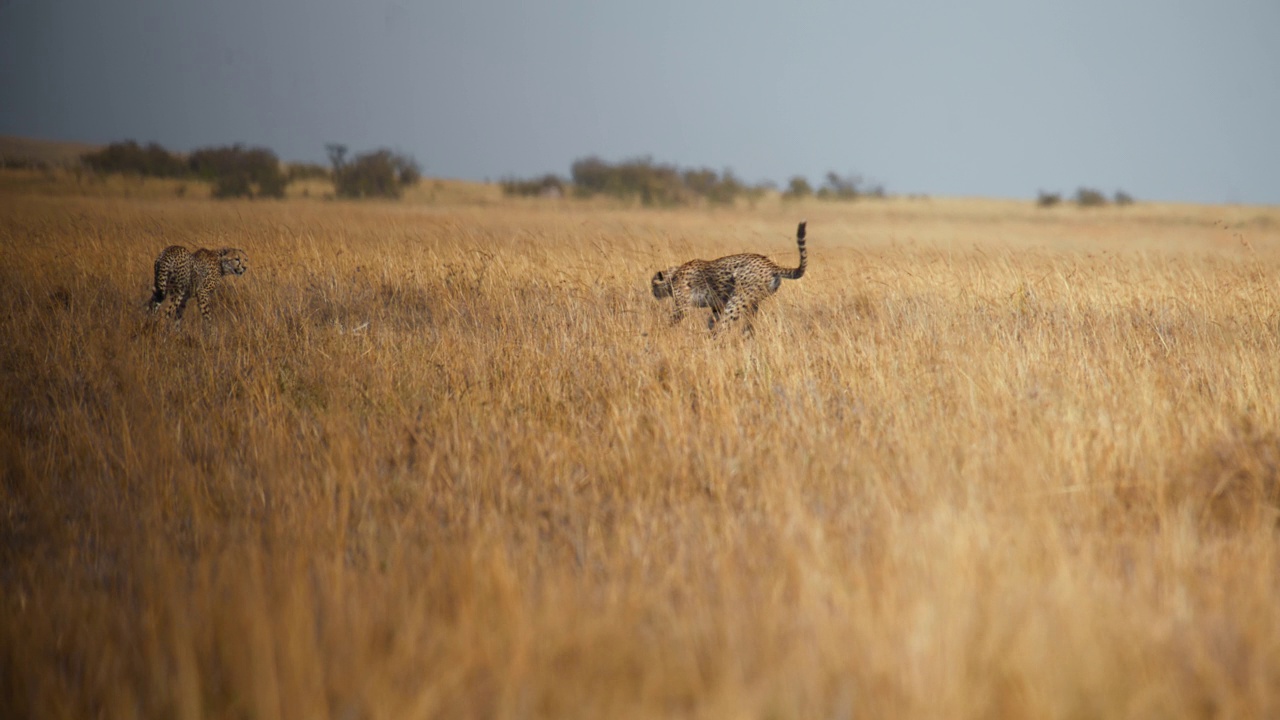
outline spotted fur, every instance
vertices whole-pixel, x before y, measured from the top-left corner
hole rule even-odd
[[[166,308],[166,316],[181,318],[188,300],[195,296],[205,321],[209,321],[209,302],[212,291],[220,284],[222,275],[243,275],[247,269],[247,257],[244,251],[236,248],[224,248],[216,250],[198,249],[193,253],[183,246],[175,245],[165,249],[155,261],[154,290],[150,303],[151,310],[155,311],[168,300],[169,304]]]
[[[710,261],[695,260],[657,272],[651,282],[653,295],[659,299],[671,297],[674,303],[671,324],[679,323],[691,308],[708,306],[711,310],[708,328],[714,330],[719,321],[733,322],[744,318],[744,331],[750,331],[751,323],[761,301],[778,290],[783,279],[800,279],[808,266],[805,242],[806,222],[800,221],[796,236],[799,253],[799,265],[795,268],[783,268],[760,254],[736,254]]]

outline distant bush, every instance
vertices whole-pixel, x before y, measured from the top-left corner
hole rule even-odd
[[[792,177],[787,190],[783,194],[783,199],[797,199],[812,195],[822,200],[837,201],[852,201],[865,197],[883,198],[887,194],[882,184],[869,184],[860,176],[853,174],[842,176],[832,170],[826,174],[823,184],[815,191],[804,176]]]
[[[213,182],[212,197],[223,199],[242,197],[253,197],[252,186],[247,176],[239,174],[230,174],[217,177]]]
[[[818,190],[817,195],[820,199],[841,200],[851,201],[855,200],[864,193],[860,187],[863,179],[856,175],[843,177],[832,171],[827,173],[824,185]]]
[[[564,197],[568,181],[554,174],[547,174],[540,177],[526,180],[522,180],[515,178],[506,178],[499,182],[506,196],[540,197]]]
[[[271,150],[264,148],[246,148],[240,144],[199,149],[186,156],[170,152],[154,142],[142,147],[135,141],[130,140],[111,144],[101,150],[80,156],[85,165],[98,172],[166,178],[195,178],[213,183],[213,196],[218,198],[241,197],[283,197],[287,179],[281,171],[279,160]]]
[[[290,163],[288,167],[286,175],[289,182],[293,182],[301,180],[326,180],[330,179],[330,169],[322,165],[313,163]]]
[[[348,198],[400,198],[403,188],[417,183],[421,178],[421,166],[410,156],[399,154],[387,149],[380,149],[359,155],[350,161],[346,159],[347,147],[339,144],[326,145],[332,167],[332,176],[337,196]]]
[[[1060,193],[1054,193],[1041,190],[1038,192],[1037,203],[1038,206],[1044,208],[1052,207],[1057,205],[1061,202],[1062,198]]]
[[[590,156],[574,161],[568,181],[553,174],[530,179],[506,178],[501,181],[504,194],[511,196],[528,196],[553,194],[571,189],[576,197],[587,198],[602,195],[649,206],[673,206],[697,203],[731,206],[743,199],[752,206],[778,186],[768,181],[753,185],[740,180],[730,168],[719,172],[710,168],[680,168],[673,164],[657,162],[646,156],[613,163],[594,156]],[[845,200],[863,196],[883,197],[885,193],[882,185],[867,185],[857,176],[843,177],[833,172],[827,174],[827,182],[820,193],[820,197]],[[805,178],[798,176],[792,178],[782,198],[789,199],[813,196],[814,190]]]
[[[706,168],[686,169],[681,172],[681,179],[685,187],[691,192],[697,195],[704,196],[715,192],[720,181],[719,174],[714,170]]]
[[[574,161],[570,169],[576,195],[580,197],[590,197],[602,194],[625,200],[637,200],[645,206],[669,206],[687,203],[692,193],[685,187],[683,175],[674,165],[658,163],[647,157],[634,159],[616,163],[610,163],[593,156]]]
[[[414,159],[408,156],[397,156],[396,165],[399,181],[402,187],[407,187],[417,184],[422,178],[422,173],[420,164]]]
[[[144,147],[132,140],[113,143],[98,151],[86,153],[81,156],[82,162],[93,170],[102,173],[130,174],[143,176],[173,178],[187,177],[191,174],[188,166],[181,156],[169,152],[159,144],[150,143]]]
[[[6,157],[0,156],[0,168],[10,169],[31,170],[49,170],[52,166],[47,162],[42,160],[26,157]]]
[[[1131,205],[1135,202],[1133,197],[1124,191],[1122,190],[1117,190],[1114,195],[1113,202],[1118,206],[1126,206]]]
[[[213,196],[219,198],[244,197],[261,197],[282,198],[288,181],[274,152],[265,148],[245,148],[241,143],[230,146],[202,148],[192,152],[188,157],[187,163],[192,174],[201,179],[213,182]]]
[[[1082,187],[1077,190],[1075,197],[1075,202],[1081,207],[1095,207],[1107,205],[1107,198],[1102,192],[1089,188]]]
[[[802,176],[794,176],[789,181],[787,189],[782,194],[783,199],[799,199],[809,197],[813,195],[813,189],[806,178]]]
[[[594,156],[576,160],[570,168],[574,193],[579,197],[605,195],[624,200],[638,201],[645,206],[670,206],[704,202],[711,205],[733,205],[740,196],[753,201],[764,191],[757,192],[741,180],[729,168],[719,172],[709,168],[679,168],[675,165],[655,162],[649,157],[636,158],[612,164]]]
[[[720,174],[709,168],[689,169],[682,172],[682,178],[686,189],[694,195],[705,198],[708,203],[715,205],[732,205],[738,197],[744,195],[747,189],[746,185],[737,178],[731,170],[726,169]]]
[[[748,186],[744,189],[743,194],[750,208],[754,208],[759,201],[770,191],[776,191],[776,184],[770,181],[763,182]]]

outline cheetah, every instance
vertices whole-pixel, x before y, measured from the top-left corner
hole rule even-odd
[[[149,305],[153,313],[168,299],[170,303],[166,310],[166,315],[181,318],[187,302],[192,296],[196,298],[205,321],[209,321],[209,300],[211,293],[219,284],[223,275],[243,275],[247,269],[247,257],[245,252],[237,248],[225,248],[214,250],[202,248],[192,252],[178,244],[165,249],[155,261],[154,292]]]
[[[708,329],[714,330],[722,318],[732,323],[744,315],[744,332],[751,332],[751,322],[761,301],[778,290],[782,279],[797,280],[804,275],[807,265],[807,256],[805,243],[806,221],[800,221],[796,236],[799,253],[799,266],[793,269],[783,268],[762,255],[749,253],[726,256],[712,261],[695,260],[657,272],[651,282],[654,298],[672,297],[674,302],[671,324],[678,324],[691,307],[711,307]]]

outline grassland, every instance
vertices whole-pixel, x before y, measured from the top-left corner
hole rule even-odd
[[[6,717],[343,718],[1089,718],[1274,717],[1280,714],[1280,434],[1280,213],[1273,209],[1144,205],[1092,211],[980,200],[901,200],[712,211],[640,211],[563,201],[504,201],[486,190],[443,185],[400,203],[217,202],[165,191],[68,196],[10,187],[0,197],[0,393],[0,714]],[[753,250],[793,264],[795,220],[809,218],[810,271],[765,304],[754,337],[709,337],[697,319],[673,329],[646,286],[653,270],[680,260]],[[152,258],[169,243],[245,248],[251,269],[219,291],[207,329],[194,311],[176,328],[146,314]]]

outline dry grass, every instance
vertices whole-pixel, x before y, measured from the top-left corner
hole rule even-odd
[[[0,195],[0,302],[4,307],[0,435],[0,707],[6,717],[693,718],[1273,717],[1280,713],[1280,566],[1275,510],[1280,489],[1280,216],[1274,209],[1139,206],[1122,211],[1034,210],[1028,202],[910,201],[674,213],[491,199],[369,204],[45,197]],[[646,286],[652,270],[678,260],[751,249],[792,263],[794,220],[810,219],[810,272],[765,305],[754,337],[707,337],[697,319],[673,330]],[[151,260],[169,242],[245,247],[252,266],[216,296],[211,327],[156,323],[145,314]]]

